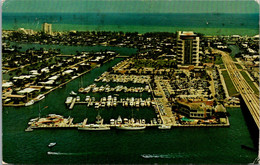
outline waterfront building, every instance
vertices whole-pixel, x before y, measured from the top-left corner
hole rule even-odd
[[[198,65],[199,61],[199,44],[200,40],[198,36],[191,31],[178,31],[177,34],[177,62],[180,64],[191,64]]]
[[[52,24],[45,23],[43,24],[42,25],[42,29],[45,34],[53,35],[51,34],[53,34],[52,31]]]
[[[214,108],[211,106],[201,102],[199,103],[194,103],[182,102],[178,101],[179,106],[180,104],[179,112],[180,112],[186,116],[190,118],[199,118],[203,119],[204,118],[211,117],[214,113]]]
[[[33,35],[35,34],[33,30],[31,29],[29,29],[19,28],[17,31],[24,34]]]

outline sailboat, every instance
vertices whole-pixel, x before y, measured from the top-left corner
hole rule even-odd
[[[98,114],[96,118],[97,119],[96,124],[86,124],[87,120],[87,119],[84,120],[82,126],[77,128],[79,129],[77,130],[83,130],[94,131],[109,130],[110,130],[110,127],[105,125],[103,125],[103,121],[102,117]]]
[[[84,88],[81,86],[83,86],[82,83],[82,75],[80,78],[79,90],[77,91],[81,93],[84,92]]]

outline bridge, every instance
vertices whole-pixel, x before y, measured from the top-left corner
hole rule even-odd
[[[260,122],[259,118],[260,112],[259,100],[258,96],[253,90],[251,87],[244,78],[234,63],[234,62],[228,53],[218,50],[215,49],[214,51],[221,54],[223,62],[232,81],[236,89],[240,94],[245,102],[259,130],[260,126]]]

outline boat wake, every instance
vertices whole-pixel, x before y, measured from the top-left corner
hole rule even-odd
[[[48,155],[88,155],[92,153],[69,153],[55,152],[47,152]]]
[[[141,157],[147,159],[168,159],[181,158],[185,156],[181,154],[142,154]]]

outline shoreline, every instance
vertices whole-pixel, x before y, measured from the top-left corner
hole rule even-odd
[[[257,28],[253,28],[225,27],[185,27],[163,26],[157,26],[139,25],[141,26],[133,25],[76,25],[76,26],[72,24],[55,24],[54,22],[53,27],[53,32],[68,32],[73,31],[73,30],[82,32],[89,31],[103,31],[120,32],[118,31],[127,32],[137,32],[141,34],[152,32],[167,32],[174,33],[179,30],[184,31],[193,31],[198,33],[202,33],[206,35],[214,36],[218,36],[235,35],[247,36],[251,37],[259,34],[259,29]],[[19,28],[31,29],[35,31],[35,32],[39,32],[42,30],[41,27],[35,28],[35,25],[29,25],[24,23],[19,26],[15,26],[18,28],[5,27],[4,23],[1,31],[15,31]]]

